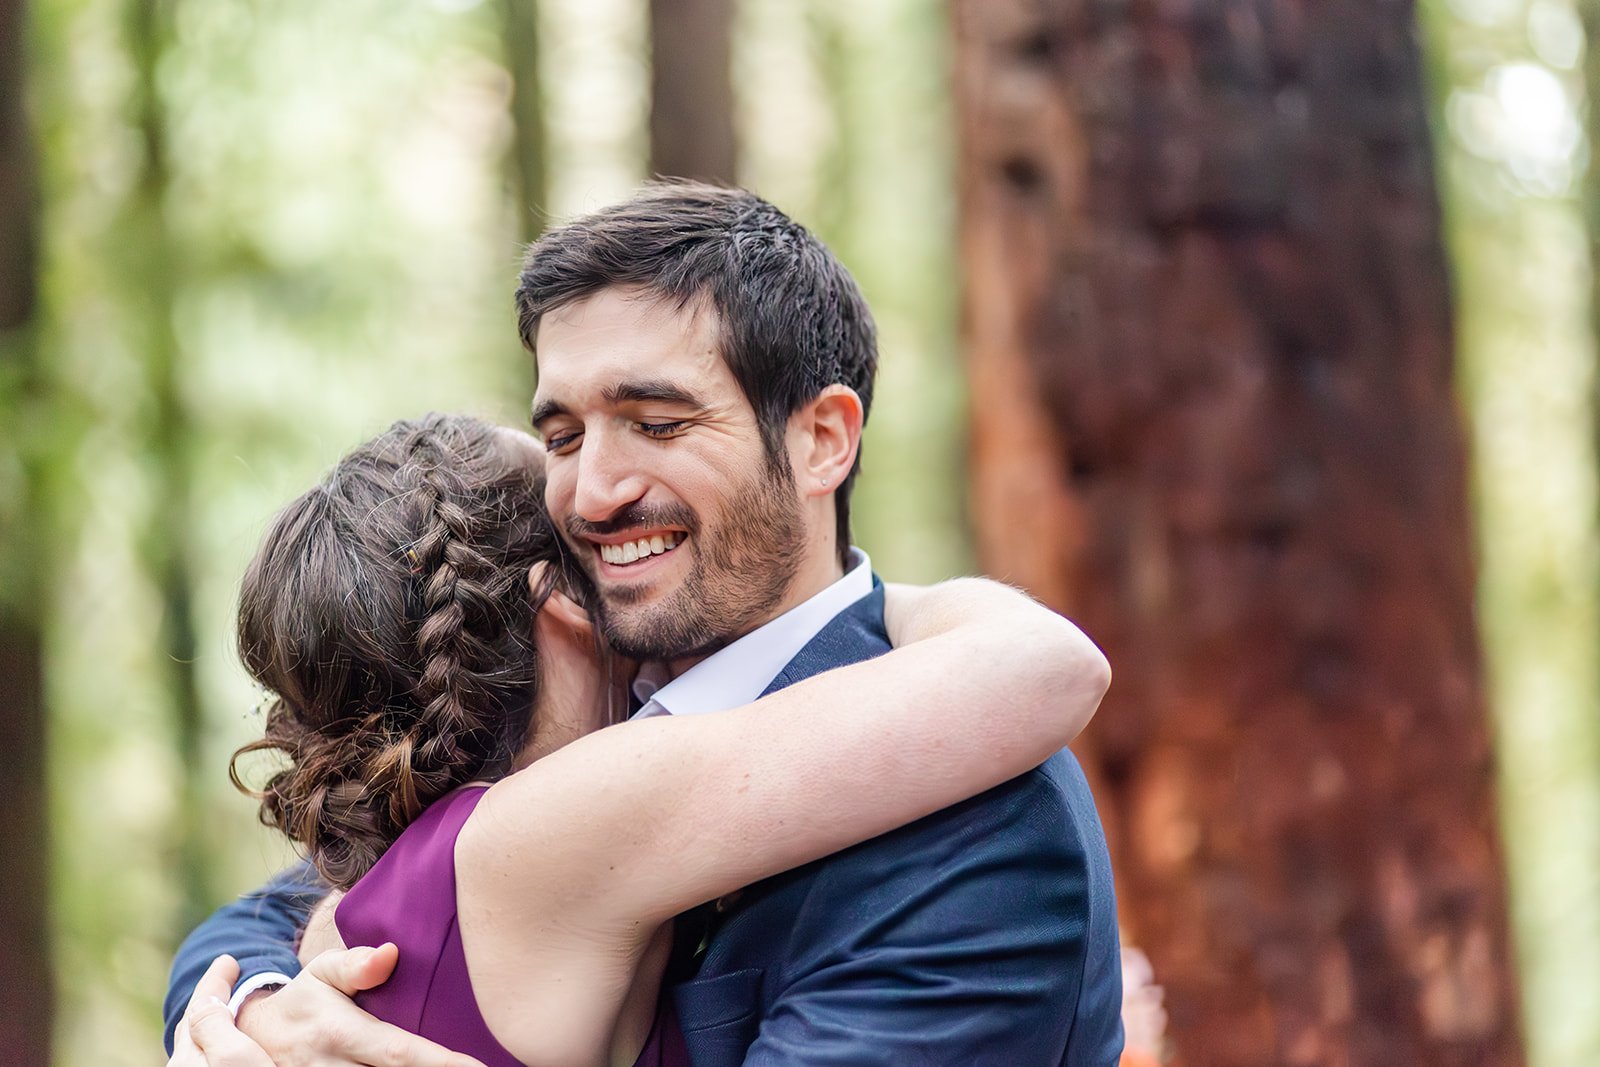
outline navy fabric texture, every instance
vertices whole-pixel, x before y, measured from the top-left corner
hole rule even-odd
[[[169,1057],[173,1051],[176,1028],[201,977],[216,957],[225,954],[234,956],[241,966],[241,980],[275,971],[293,978],[301,969],[295,951],[296,936],[316,905],[330,890],[307,862],[285,870],[262,887],[222,907],[184,940],[175,957],[164,1004],[164,1042]]]
[[[1110,864],[1100,823],[1082,771],[1070,752],[1063,751],[1032,772],[902,829],[751,887],[721,910],[699,909],[682,923],[678,965],[693,968],[694,977],[671,988],[695,1067],[851,1067],[939,1065],[950,1067],[1114,1067],[1122,1049],[1120,962]],[[228,952],[241,960],[241,978],[271,971],[297,975],[294,935],[325,890],[303,864],[217,912],[185,941],[175,960],[165,1006],[167,1047],[197,980],[215,956]],[[830,622],[773,681],[768,693],[827,670],[888,652],[881,583],[872,593]]]
[[[1064,750],[1030,773],[902,829],[749,888],[718,916],[694,978],[672,988],[695,1067],[939,1066],[944,1067],[1115,1067],[1122,1049],[1120,956],[1109,858],[1093,800],[1075,757]],[[881,584],[871,594],[833,620],[774,681],[768,693],[832,668],[888,652]]]

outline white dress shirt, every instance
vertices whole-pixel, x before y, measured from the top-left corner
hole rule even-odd
[[[833,618],[872,592],[871,560],[859,548],[850,548],[850,567],[845,575],[804,602],[731,643],[669,681],[661,664],[643,664],[632,688],[641,706],[632,718],[643,718],[666,714],[693,714],[731,709],[755,701],[786,666]]]

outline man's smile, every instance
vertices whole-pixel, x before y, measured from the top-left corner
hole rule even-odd
[[[680,534],[669,531],[664,534],[658,533],[624,541],[619,544],[600,543],[595,546],[603,562],[625,566],[632,565],[637,561],[646,559],[653,555],[662,555],[675,549],[680,541]]]
[[[646,571],[654,571],[665,556],[669,555],[688,539],[687,532],[677,529],[630,530],[624,534],[584,536],[594,550],[600,575],[609,578],[632,578],[641,576]]]

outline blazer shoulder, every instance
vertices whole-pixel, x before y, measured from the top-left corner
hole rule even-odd
[[[969,894],[990,892],[997,882],[1010,890],[1024,885],[1052,895],[1069,889],[1081,894],[1088,886],[1096,838],[1087,834],[1056,768],[1048,763],[991,790],[865,842],[761,882],[741,894],[735,918],[722,928],[725,942],[745,943],[744,936],[784,929],[788,935],[768,943],[760,955],[792,956],[800,951],[799,942],[815,942],[818,927],[840,931],[856,922],[894,913],[920,899],[941,896],[966,898]]]
[[[1084,776],[1070,752],[1062,751],[1042,765],[990,790],[821,861],[822,869],[841,868],[861,862],[870,865],[892,856],[919,856],[917,866],[934,865],[955,857],[982,854],[998,859],[1024,856],[1078,856],[1104,847],[1097,813],[1086,785],[1077,789]]]
[[[947,923],[954,911],[978,908],[998,927],[1028,927],[1041,916],[1065,917],[1093,947],[1093,955],[1115,954],[1117,942],[1115,892],[1106,840],[1080,767],[1065,750],[1044,765],[973,798],[820,861],[800,876],[797,896],[790,897],[795,922],[785,955],[803,954],[799,939],[814,942],[822,929],[847,940],[858,920],[873,925],[888,916],[942,915]],[[915,923],[928,937],[938,934],[937,924]]]
[[[859,958],[915,956],[936,947],[943,957],[956,957],[960,945],[982,946],[981,957],[1004,960],[1015,974],[1051,987],[1051,1004],[1069,1012],[1077,1004],[1085,973],[1116,976],[1117,932],[1109,863],[1095,813],[1079,811],[1081,798],[1062,775],[1071,768],[1044,765],[990,791],[775,880],[758,891],[746,914],[729,924],[729,960],[770,967],[768,997]]]

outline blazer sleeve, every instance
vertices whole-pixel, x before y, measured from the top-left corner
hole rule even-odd
[[[224,954],[235,956],[241,966],[240,981],[273,971],[293,978],[300,970],[295,945],[297,936],[315,906],[329,891],[308,863],[302,863],[279,874],[261,888],[223,906],[185,939],[175,956],[164,1003],[164,1041],[168,1054],[172,1055],[176,1028],[203,973],[217,957]]]
[[[1095,893],[1089,876],[1091,863],[1067,808],[1069,801],[1043,771],[1035,771],[983,795],[824,862],[789,940],[788,961],[774,1000],[769,1002],[757,1036],[744,1061],[748,1067],[1059,1064],[1076,1024],[1101,1031],[1092,1057],[1071,1062],[1115,1065],[1122,1047],[1119,970],[1093,976],[1099,1006],[1111,1001],[1109,1019],[1078,1019],[1093,927],[1115,939],[1114,902]],[[1091,924],[1093,906],[1113,911]]]

